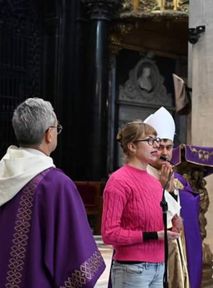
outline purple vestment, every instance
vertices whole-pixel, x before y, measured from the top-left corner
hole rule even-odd
[[[75,184],[61,171],[53,167],[42,172],[32,180],[10,201],[0,207],[0,288],[51,288],[80,287],[85,288],[94,286],[97,280],[102,273],[105,267],[101,254],[98,250],[89,226],[85,210]]]
[[[202,245],[200,229],[198,217],[199,215],[200,205],[199,201],[200,197],[195,193],[193,193],[191,187],[187,183],[185,179],[179,175],[178,179],[179,178],[182,183],[186,184],[180,195],[180,199],[182,208],[182,214],[184,221],[187,254],[188,266],[190,281],[190,288],[201,288],[202,263]],[[205,177],[213,173],[213,147],[196,146],[192,145],[181,144],[173,150],[172,164],[173,163],[180,168],[182,164],[185,165],[192,170],[197,170],[202,171],[204,177]],[[183,165],[181,171],[185,170]]]
[[[189,274],[190,288],[201,288],[202,270],[202,241],[201,237],[199,221],[200,199],[199,195],[193,192],[188,182],[179,174],[175,172],[175,177],[183,184],[184,188],[181,190],[179,190],[180,195],[181,215],[183,219],[185,239],[186,243],[186,247],[188,270]]]

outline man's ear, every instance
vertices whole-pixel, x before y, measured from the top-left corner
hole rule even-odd
[[[136,145],[133,143],[131,142],[127,144],[128,149],[131,153],[135,153],[136,151]]]
[[[53,138],[51,129],[48,129],[45,133],[45,142],[49,144],[50,143],[51,143]]]

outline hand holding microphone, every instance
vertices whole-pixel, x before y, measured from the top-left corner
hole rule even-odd
[[[165,157],[164,156],[160,156],[160,160],[165,161],[162,164],[160,176],[160,181],[162,186],[166,188],[169,191],[173,191],[174,189],[173,178],[173,167],[174,167],[170,161]]]

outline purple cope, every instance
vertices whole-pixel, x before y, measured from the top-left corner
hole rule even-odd
[[[86,212],[76,187],[74,183],[61,171],[55,168],[49,168],[35,177],[26,185],[22,189],[14,198],[0,207],[0,288],[10,287],[23,288],[29,288],[78,287],[86,288],[93,287],[105,268],[104,261],[97,247],[87,220]]]

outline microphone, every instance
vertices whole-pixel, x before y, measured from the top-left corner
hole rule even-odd
[[[169,160],[164,156],[162,154],[160,157],[160,160],[167,161]]]
[[[169,183],[169,181],[170,181],[172,176],[174,172],[174,164],[164,156],[162,154],[159,159],[163,161],[165,161],[171,164],[172,166],[172,168],[168,176],[166,183],[164,187],[164,189],[166,189]]]
[[[165,161],[169,163],[173,166],[174,166],[174,164],[164,156],[162,154],[159,159],[163,161]]]

